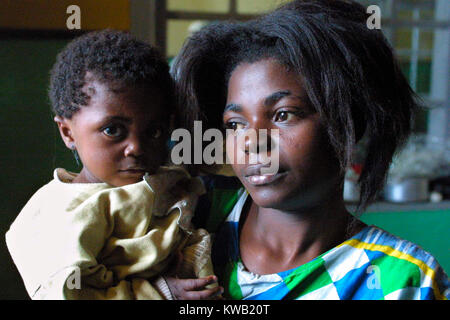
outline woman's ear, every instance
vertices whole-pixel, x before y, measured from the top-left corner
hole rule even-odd
[[[61,137],[65,143],[66,147],[72,150],[75,148],[75,141],[73,135],[72,136],[71,124],[70,120],[59,116],[54,116],[54,120],[58,127]]]

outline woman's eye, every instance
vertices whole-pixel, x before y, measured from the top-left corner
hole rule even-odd
[[[280,111],[275,114],[275,118],[274,121],[277,122],[283,122],[291,120],[295,117],[295,114],[293,112],[287,111]]]
[[[244,129],[245,127],[246,126],[242,123],[231,121],[225,124],[226,129],[231,129],[235,131]]]
[[[105,128],[104,127],[103,132],[104,134],[109,137],[117,138],[123,136],[125,133],[125,129],[119,126],[109,126]]]

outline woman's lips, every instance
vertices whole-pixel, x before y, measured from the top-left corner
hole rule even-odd
[[[246,176],[245,179],[251,184],[255,186],[268,185],[285,176],[285,172],[282,173],[262,175],[260,175]]]
[[[275,173],[265,174],[261,174],[261,168],[266,167],[261,165],[259,166],[253,166],[246,168],[244,175],[244,178],[252,185],[256,186],[260,186],[270,184],[281,178],[285,176],[287,172],[283,171],[279,171]]]

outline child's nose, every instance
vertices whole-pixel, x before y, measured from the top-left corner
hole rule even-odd
[[[124,151],[124,155],[127,157],[130,156],[138,157],[143,155],[144,151],[143,144],[140,138],[136,136],[130,136]]]

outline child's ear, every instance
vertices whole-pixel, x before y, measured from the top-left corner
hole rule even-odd
[[[55,116],[54,119],[58,127],[61,137],[65,143],[66,147],[72,150],[75,148],[75,141],[73,137],[71,128],[70,124],[70,120],[59,116]]]

